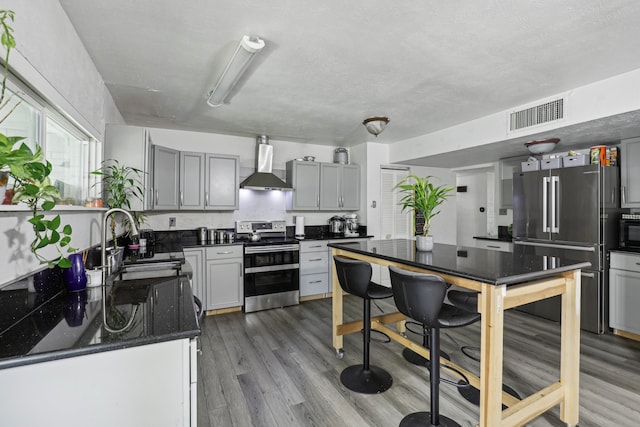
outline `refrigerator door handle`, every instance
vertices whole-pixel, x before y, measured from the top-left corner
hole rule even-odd
[[[581,276],[584,277],[591,278],[595,278],[595,273],[590,273],[582,271],[581,272]]]
[[[549,232],[550,230],[548,222],[548,189],[550,178],[548,177],[543,177],[543,184],[542,188],[543,192],[542,201],[542,232]]]
[[[559,201],[557,197],[559,190],[559,176],[552,176],[551,179],[551,233],[560,233],[558,222],[559,216]]]
[[[512,242],[517,245],[529,246],[542,247],[553,248],[574,250],[578,251],[589,252],[594,252],[596,251],[595,247],[591,246],[564,245],[560,244],[542,243],[533,242],[517,241]]]

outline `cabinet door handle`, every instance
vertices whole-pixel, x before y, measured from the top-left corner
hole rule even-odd
[[[322,259],[311,259],[308,261],[313,262],[318,261],[322,261]]]
[[[320,283],[323,281],[319,280],[315,280],[317,281],[312,281],[308,282],[311,284]]]
[[[320,205],[320,197],[318,193],[317,198],[317,206],[319,209]]]
[[[159,196],[158,192],[159,193],[157,189],[156,188],[155,195],[155,204],[158,205]]]
[[[487,245],[488,248],[493,248],[500,249],[500,246],[492,245]]]
[[[622,203],[623,205],[626,204],[626,186],[622,186]]]
[[[184,204],[184,199],[183,192],[181,191],[179,192],[180,198],[180,206],[183,206]]]
[[[233,252],[231,251],[225,251],[221,252],[217,252],[215,253],[219,255],[224,254],[230,254]]]
[[[205,192],[205,206],[209,206],[209,193],[207,192]]]
[[[317,245],[313,246],[309,246],[309,248],[320,248],[323,246],[321,245]]]

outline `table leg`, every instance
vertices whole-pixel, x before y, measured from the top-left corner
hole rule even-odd
[[[503,356],[504,315],[503,300],[507,287],[486,284],[482,284],[480,303],[481,321],[481,351],[480,374],[480,427],[494,427],[501,425],[502,415],[502,390]]]
[[[343,293],[338,280],[336,267],[333,261],[333,255],[336,255],[336,251],[334,248],[331,253],[332,289],[332,336],[333,346],[337,353],[338,357],[340,357],[343,346],[343,336],[338,334],[338,326],[343,323]]]
[[[580,308],[581,288],[580,269],[569,274],[566,281],[565,292],[562,296],[561,335],[560,379],[564,389],[564,397],[560,405],[560,419],[569,425],[577,425],[579,416],[579,389],[580,357]]]

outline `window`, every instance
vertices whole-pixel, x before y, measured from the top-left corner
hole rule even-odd
[[[24,142],[33,150],[39,145],[43,150],[45,159],[52,164],[51,183],[60,191],[60,199],[56,203],[67,205],[85,205],[94,198],[99,198],[99,189],[96,185],[97,177],[89,173],[99,168],[102,160],[102,144],[91,137],[85,132],[24,86],[18,86],[9,81],[5,97],[6,104],[2,109],[2,117],[7,116],[0,125],[0,132],[10,136],[25,136]]]

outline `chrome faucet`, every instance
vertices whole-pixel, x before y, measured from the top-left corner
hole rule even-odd
[[[109,327],[107,323],[106,312],[106,299],[107,270],[109,266],[107,263],[106,249],[107,235],[107,231],[108,227],[107,222],[108,218],[113,214],[119,212],[128,217],[132,237],[138,236],[138,231],[133,216],[129,211],[119,208],[113,208],[106,211],[103,216],[102,229],[101,252],[102,278],[102,291],[103,313],[103,323],[106,329],[110,332],[120,332],[128,328],[132,322],[135,316],[135,312],[131,315],[130,320],[124,328],[118,330],[114,330]]]

